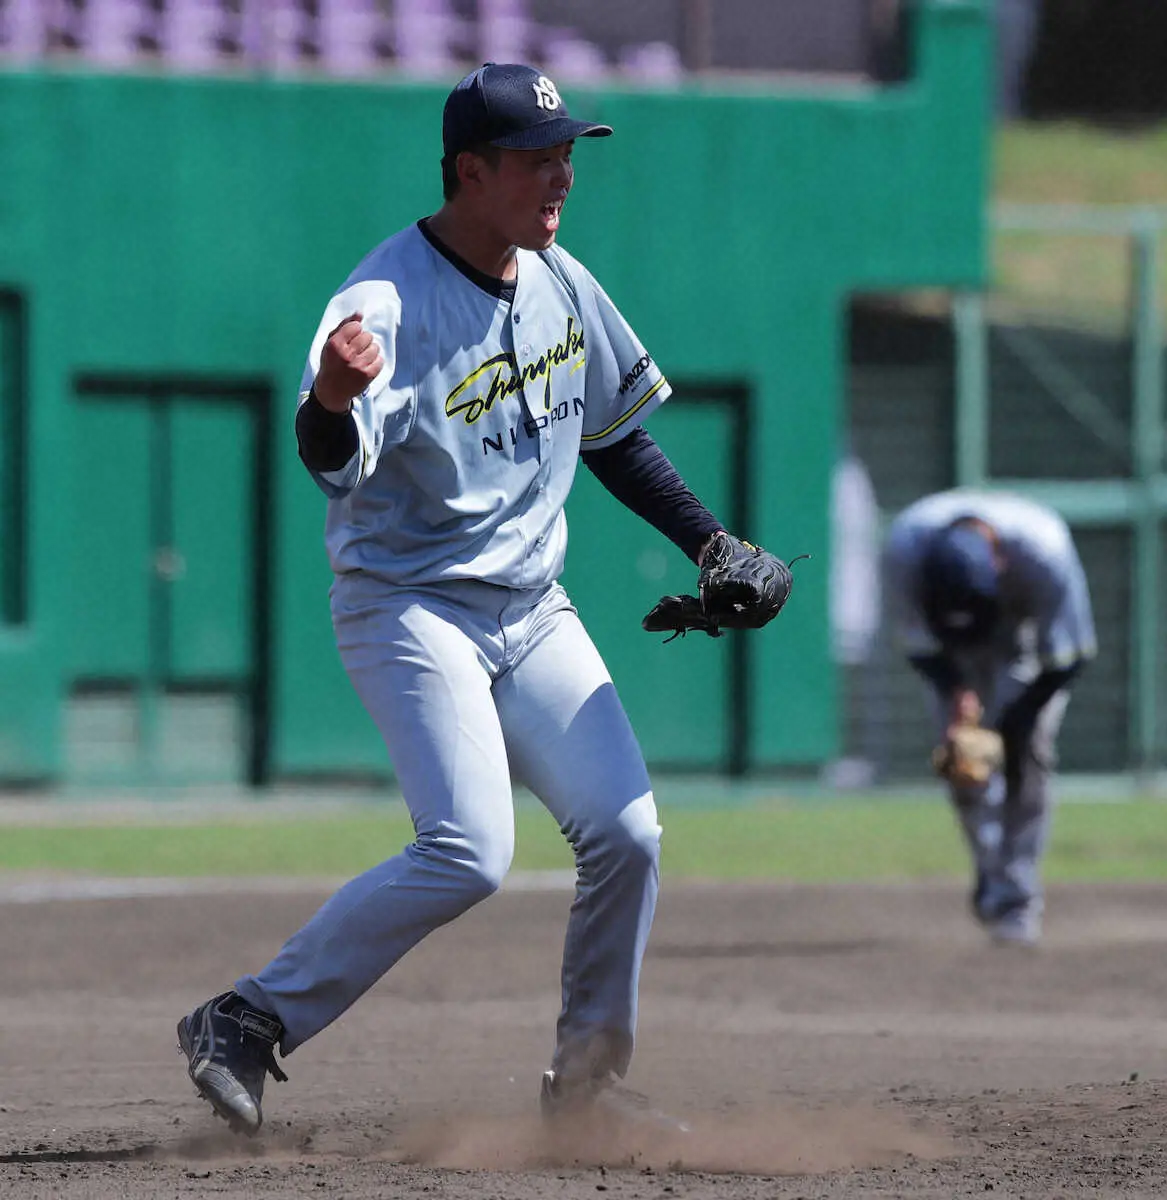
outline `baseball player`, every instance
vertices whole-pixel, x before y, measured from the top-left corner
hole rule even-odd
[[[580,458],[618,499],[649,521],[699,565],[705,552],[731,574],[738,559],[759,563],[691,493],[641,424],[671,393],[661,371],[596,280],[555,242],[573,178],[573,143],[611,134],[610,127],[571,118],[554,81],[529,66],[486,64],[463,79],[446,99],[443,120],[443,206],[371,250],[328,304],[310,349],[295,422],[301,458],[327,497],[326,545],[334,575],[330,610],[343,666],[385,742],[416,831],[412,845],[341,888],[268,964],[182,1018],[177,1031],[196,1088],[237,1131],[257,1131],[266,1073],[283,1080],[274,1049],[286,1056],[335,1020],[422,938],[497,890],[511,863],[514,838],[512,775],[531,789],[553,814],[574,851],[578,876],[562,960],[562,1005],[540,1105],[552,1117],[596,1104],[616,1104],[633,1049],[640,968],[657,901],[660,828],[645,762],[607,671],[558,579],[567,541],[563,508]]]
[[[924,497],[901,512],[890,526],[885,549],[887,587],[904,653],[929,686],[939,745],[934,758],[966,837],[974,865],[973,913],[996,941],[1031,944],[1040,938],[1043,901],[1039,869],[1050,820],[1050,782],[1056,739],[1074,678],[1097,651],[1087,581],[1068,527],[1054,511],[1015,495],[958,489]]]

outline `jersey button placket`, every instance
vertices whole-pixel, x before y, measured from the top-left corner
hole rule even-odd
[[[533,354],[533,347],[528,341],[516,346],[515,357],[520,375],[530,361]],[[529,418],[537,423],[539,418],[539,414],[535,406],[531,403],[525,386],[521,393],[523,397],[523,406]],[[543,440],[544,435],[535,434],[537,442]],[[518,314],[515,314],[515,321],[518,322]]]

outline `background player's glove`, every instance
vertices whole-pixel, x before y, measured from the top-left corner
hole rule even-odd
[[[698,596],[676,595],[663,597],[643,619],[642,627],[649,632],[672,632],[674,637],[695,629],[717,638],[723,629],[758,629],[777,615],[790,595],[793,580],[788,564],[763,549],[720,530],[711,539],[703,557],[698,578]]]
[[[967,719],[951,727],[944,741],[932,751],[932,765],[937,774],[956,787],[986,784],[994,773],[1002,768],[1004,760],[1004,744],[1000,733],[980,726],[978,713],[975,719]]]

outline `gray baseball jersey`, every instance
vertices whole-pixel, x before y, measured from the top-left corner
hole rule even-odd
[[[607,295],[584,267],[558,246],[540,254],[519,250],[513,302],[478,286],[435,247],[415,225],[381,243],[364,259],[329,304],[311,347],[300,399],[305,401],[328,333],[347,315],[358,310],[384,355],[384,369],[353,405],[360,447],[344,469],[315,476],[329,498],[326,539],[331,564],[338,575],[361,570],[400,586],[468,578],[524,590],[549,584],[562,570],[567,536],[563,510],[581,449],[602,447],[624,436],[670,395],[669,384]]]
[[[996,530],[1007,566],[1001,580],[1003,618],[991,645],[974,657],[990,657],[1000,664],[1028,657],[1038,668],[1059,669],[1096,655],[1095,631],[1086,577],[1065,520],[1048,508],[1021,496],[968,489],[956,489],[924,497],[901,512],[890,526],[885,553],[886,579],[897,632],[905,653],[912,657],[934,654],[941,648],[927,625],[919,599],[922,563],[931,535],[964,515],[980,518]]]
[[[583,446],[601,448],[625,435],[669,395],[669,386],[617,310],[585,268],[561,250],[517,253],[517,280],[511,288],[457,266],[415,225],[383,243],[365,259],[329,304],[310,351],[302,392],[306,399],[327,334],[355,310],[381,346],[385,367],[353,405],[359,448],[343,469],[314,475],[329,498],[326,541],[336,578],[331,594],[332,615],[343,666],[385,741],[415,827],[416,842],[341,888],[260,973],[237,980],[237,991],[283,1023],[285,1054],[330,1023],[423,937],[493,891],[509,869],[514,844],[512,779],[532,789],[573,842],[579,875],[563,956],[563,998],[552,1068],[564,1071],[604,1048],[605,1068],[624,1073],[634,1042],[639,971],[657,900],[660,829],[647,768],[606,667],[557,578],[567,542],[563,508]]]
[[[983,702],[985,722],[991,726],[1042,670],[1055,670],[1095,656],[1095,633],[1086,578],[1067,525],[1055,512],[1030,500],[1010,494],[958,489],[928,496],[905,509],[891,524],[885,550],[887,588],[902,649],[910,656],[929,656],[941,650],[926,622],[919,599],[923,561],[933,533],[964,516],[978,517],[994,529],[1006,564],[1000,578],[1002,617],[989,644],[946,654]],[[1010,929],[1008,936],[1033,941],[1039,932],[1043,900],[1039,868],[1050,820],[1049,780],[1054,746],[1070,693],[1063,689],[1042,707],[1020,777],[1010,785],[998,774],[987,785],[951,786],[952,799],[974,862],[976,881],[973,903],[980,918],[993,930]],[[933,688],[932,713],[937,738],[942,738],[952,718],[949,699]]]

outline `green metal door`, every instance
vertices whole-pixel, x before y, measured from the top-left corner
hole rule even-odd
[[[255,775],[256,703],[262,681],[256,635],[259,524],[256,519],[257,409],[250,394],[204,393],[153,386],[137,390],[96,389],[78,397],[75,426],[82,450],[75,480],[77,547],[69,565],[73,575],[70,650],[71,689],[65,735],[67,774],[73,783],[194,783],[242,781]]]
[[[255,560],[253,506],[254,429],[248,409],[241,405],[177,395],[166,408],[170,426],[169,486],[165,489],[170,505],[170,546],[155,553],[175,553],[174,571],[166,580],[170,638],[167,653],[168,676],[173,683],[195,685],[248,678],[252,662],[251,635],[254,621],[251,567]]]

